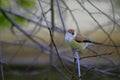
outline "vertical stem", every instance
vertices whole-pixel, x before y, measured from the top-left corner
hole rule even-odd
[[[65,22],[62,15],[62,11],[60,5],[60,0],[55,0],[57,1],[57,5],[59,13],[61,20],[64,30],[64,32],[65,34],[66,30]]]
[[[75,78],[76,66],[76,58],[74,56],[74,62],[73,69],[73,73],[72,80],[76,79]]]
[[[51,23],[52,27],[51,28],[52,32],[54,32],[55,25],[54,24],[54,20],[55,22],[54,17],[54,0],[51,0]]]
[[[51,0],[51,23],[52,27],[51,25],[51,32],[53,38],[54,30],[54,7],[53,9],[54,5],[53,7],[54,0]],[[50,42],[50,49],[51,47],[50,53],[51,51],[50,58],[50,64],[52,68],[53,57],[53,53],[52,55],[53,51],[53,47],[52,40]],[[51,37],[51,39],[52,39],[52,38]]]
[[[42,12],[43,18],[48,28],[50,28],[50,26],[48,22],[44,13],[44,8],[43,10],[42,3],[41,4],[40,0],[38,0],[40,8]]]
[[[78,50],[73,50],[74,59],[75,57],[77,61],[78,74],[78,77],[81,77],[81,73],[80,66],[80,59],[78,58],[80,58],[78,54]],[[81,80],[81,79],[82,78],[78,79]]]
[[[48,80],[51,79],[52,70],[53,58],[53,53],[52,55],[53,51],[53,47],[52,38],[51,38],[50,45],[50,54],[49,58],[50,62],[49,60],[50,65],[49,63],[50,67],[49,68],[49,76]],[[51,29],[48,30],[51,30],[51,34],[52,36],[50,37],[55,37],[54,36],[54,0],[51,0]]]
[[[0,44],[0,64],[1,72],[2,80],[4,80],[4,73],[2,60],[2,49]]]

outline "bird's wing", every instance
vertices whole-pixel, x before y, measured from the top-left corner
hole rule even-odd
[[[87,37],[80,34],[77,34],[75,38],[75,41],[79,42],[79,43],[84,41],[85,40],[89,40]]]

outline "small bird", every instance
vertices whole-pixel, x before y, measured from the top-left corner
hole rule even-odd
[[[89,45],[87,44],[85,45],[85,43],[93,43],[88,39],[90,38],[87,38],[87,37],[77,33],[77,32],[74,31],[74,29],[68,29],[65,35],[65,40],[69,46],[71,46],[72,49],[76,49],[80,51],[81,51],[87,47]],[[84,44],[85,46],[83,46]]]
[[[79,50],[80,52],[88,46],[89,45],[85,42],[91,41],[88,39],[88,38],[82,35],[77,33],[77,32],[74,31],[74,29],[68,29],[65,35],[65,40],[70,47],[71,45],[71,47],[73,51],[74,60],[74,62],[76,58],[77,63],[78,73],[78,77],[81,77],[81,73],[80,66],[81,65],[80,58],[78,52]],[[78,80],[82,80],[80,79],[82,78],[78,79]],[[83,46],[84,43],[85,46]],[[86,46],[85,44],[86,43]]]

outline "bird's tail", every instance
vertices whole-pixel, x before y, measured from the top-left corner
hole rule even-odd
[[[108,44],[100,42],[89,40],[84,40],[81,42],[86,43],[90,43],[98,45],[108,46],[115,47],[120,47],[120,45],[114,44]]]

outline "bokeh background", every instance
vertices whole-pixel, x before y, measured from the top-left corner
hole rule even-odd
[[[72,51],[70,47],[65,43],[64,37],[66,30],[72,28],[77,32],[83,34],[88,37],[92,40],[100,42],[105,44],[109,44],[113,46],[98,45],[92,44],[85,49],[80,53],[80,57],[82,74],[82,80],[119,80],[120,78],[120,21],[120,0],[0,0],[0,68],[1,68],[0,72],[0,76],[1,80],[58,80],[75,80],[71,77],[78,74],[72,74],[73,70],[78,70],[74,65],[74,60]],[[77,80],[79,79],[74,79]]]

